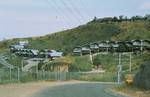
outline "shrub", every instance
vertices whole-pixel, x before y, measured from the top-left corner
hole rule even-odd
[[[80,57],[75,57],[73,62],[72,63],[71,65],[70,63],[69,70],[70,72],[74,72],[83,71],[91,71],[92,69],[92,64],[89,58],[89,56],[82,56]]]
[[[140,70],[136,75],[134,79],[134,85],[139,88],[148,89],[146,90],[150,89],[150,76],[149,78],[150,74],[150,61],[149,61],[145,62],[145,63],[141,65]]]

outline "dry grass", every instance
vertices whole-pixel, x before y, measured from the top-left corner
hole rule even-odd
[[[0,85],[0,97],[29,97],[34,94],[38,92],[47,87],[52,86],[60,85],[69,84],[78,83],[78,81],[74,81],[60,82],[51,82],[42,81],[38,82],[24,83],[16,84],[12,84]]]
[[[138,89],[130,86],[122,85],[124,86],[115,87],[114,91],[119,93],[122,94],[129,95],[131,97],[150,97],[150,89],[149,91],[143,90]]]

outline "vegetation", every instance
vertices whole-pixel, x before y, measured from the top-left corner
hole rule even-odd
[[[81,56],[77,57],[72,57],[73,60],[69,67],[69,71],[73,72],[86,71],[91,71],[92,69],[92,64],[90,60],[89,56]]]
[[[150,61],[149,61],[145,62],[145,63],[141,65],[140,70],[136,75],[134,80],[135,86],[139,87],[140,88],[146,89],[150,89],[150,76],[149,78],[150,72]]]
[[[74,47],[97,41],[106,40],[123,40],[142,39],[149,39],[150,37],[150,15],[147,15],[143,17],[141,16],[134,16],[130,18],[128,18],[125,16],[113,17],[109,17],[101,18],[99,19],[95,17],[93,20],[84,25],[82,25],[76,28],[67,30],[65,31],[55,33],[44,36],[39,37],[25,38],[29,40],[30,44],[30,48],[45,49],[45,48],[50,49],[52,49],[61,50],[67,54],[72,52],[72,50]],[[24,40],[22,39],[14,39],[12,40],[6,40],[0,43],[0,46],[1,50],[5,50],[4,49],[9,47],[11,44],[15,43],[19,40]]]
[[[124,84],[123,85],[119,85],[113,88],[114,93],[115,92],[118,92],[120,94],[126,94],[130,97],[150,97],[150,92],[148,91],[144,91],[146,90],[141,89],[131,86]]]
[[[87,74],[82,74],[79,78],[79,80],[88,81],[96,81],[109,82],[116,82],[117,80],[117,78],[116,73],[112,72],[108,72],[104,73],[97,73],[93,74],[95,73],[91,74],[93,73],[89,74],[91,73]]]

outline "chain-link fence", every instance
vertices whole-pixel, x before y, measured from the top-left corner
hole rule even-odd
[[[20,70],[16,69],[7,68],[3,68],[1,69],[0,70],[0,83],[14,82],[19,81],[20,75],[19,77],[20,72],[19,74]]]
[[[26,82],[30,81],[47,80],[76,80],[93,81],[110,82],[117,82],[117,73],[115,72],[110,72],[100,73],[96,73],[80,72],[52,72],[46,71],[30,72],[31,71],[27,72],[23,72],[19,69],[18,68],[14,69],[4,68],[2,69],[0,69],[0,83],[4,83],[17,82]]]

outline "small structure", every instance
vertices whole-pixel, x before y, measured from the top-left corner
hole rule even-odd
[[[84,55],[92,53],[91,52],[91,50],[89,45],[86,45],[82,46],[82,50],[81,48],[82,51],[83,56]]]
[[[143,50],[141,49],[142,47],[142,40],[132,40],[133,48],[134,53],[135,52]]]
[[[77,48],[76,46],[73,50],[73,55],[82,55],[82,49],[79,45]]]
[[[28,40],[24,40],[26,41],[19,41],[19,45],[26,46],[24,47],[28,46],[29,43]]]
[[[28,44],[28,43],[27,39],[26,41],[19,41],[17,44],[13,45],[10,46],[10,51],[14,53],[15,52],[20,50],[23,49],[27,48]]]
[[[120,41],[116,43],[119,45],[119,46],[117,50],[117,52],[127,52],[128,51],[128,47],[126,46],[126,42],[122,41]]]
[[[99,48],[98,43],[91,43],[90,46],[91,52],[94,53],[99,52]]]
[[[22,45],[12,45],[9,47],[11,52],[13,53],[21,49],[24,49],[24,46]]]
[[[143,40],[143,46],[144,50],[146,50],[150,51],[150,40]]]
[[[104,52],[108,52],[110,47],[111,46],[109,41],[102,41],[98,43],[99,49],[99,51]]]
[[[45,49],[45,50],[40,51],[40,56],[43,56],[49,58],[56,59],[54,58],[59,58],[63,56],[63,52],[58,51],[54,50]]]
[[[51,50],[47,53],[52,57],[54,58],[57,57],[62,57],[63,56],[63,52],[59,52],[55,50]]]
[[[126,74],[125,79],[126,84],[130,85],[133,84],[134,76],[133,74]]]
[[[33,56],[33,57],[37,57],[39,53],[39,50],[35,49],[32,49],[30,50]]]
[[[119,47],[119,45],[117,41],[111,41],[110,44],[110,51],[113,52],[117,52]]]
[[[69,70],[69,64],[72,63],[68,60],[64,58],[59,58],[61,59],[57,59],[53,61],[51,61],[47,63],[46,63],[45,67],[43,67],[44,70],[54,72],[68,72]],[[43,66],[44,66],[44,65],[43,64]]]
[[[127,48],[127,52],[133,52],[133,45],[131,41],[125,41],[125,44]]]

